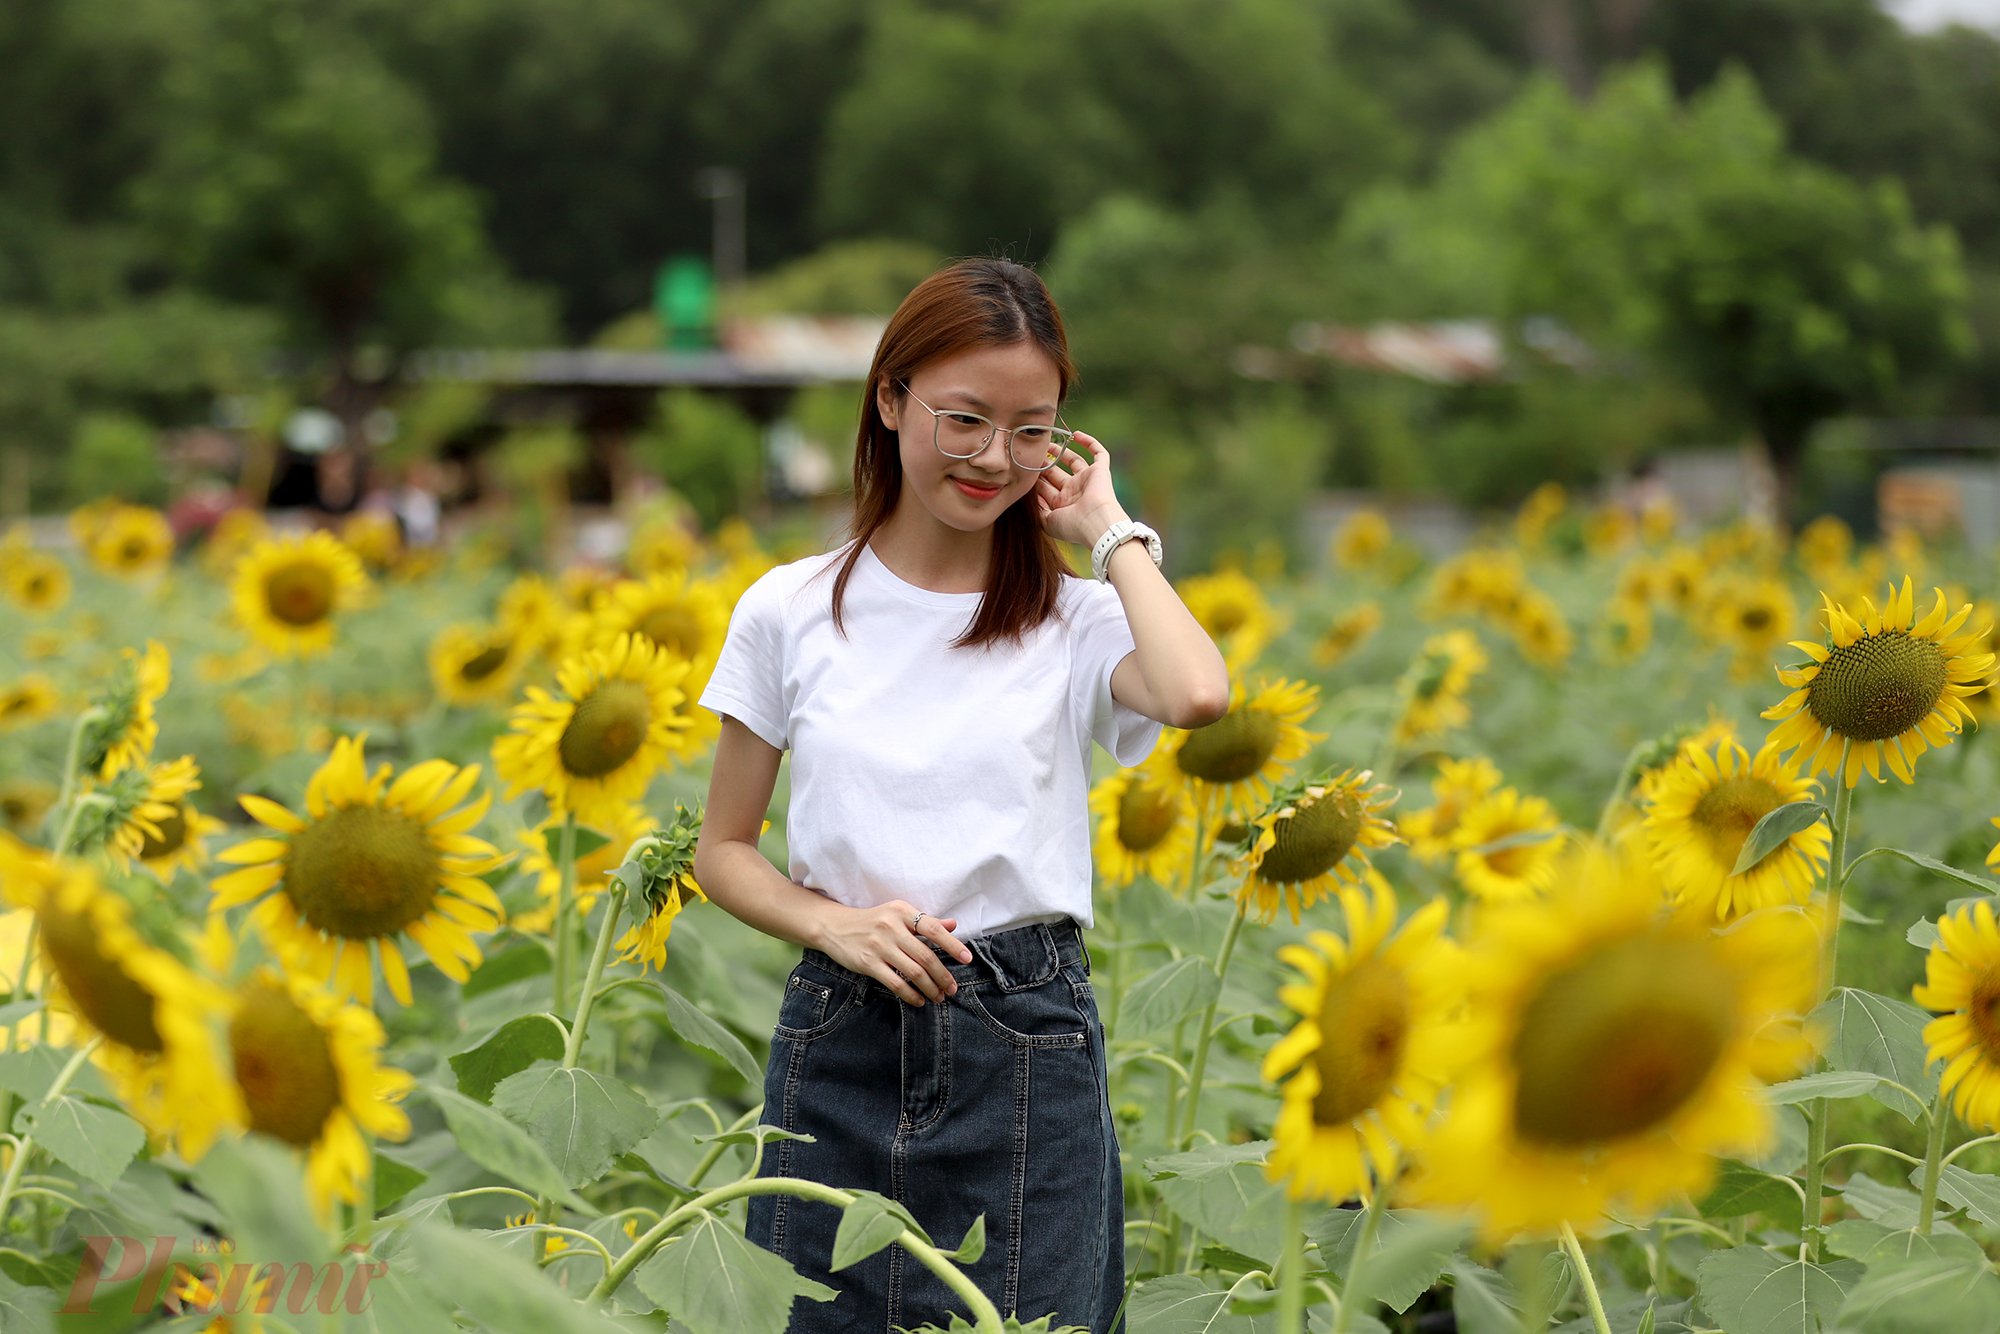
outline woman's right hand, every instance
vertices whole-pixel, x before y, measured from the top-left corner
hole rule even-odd
[[[909,924],[920,915],[914,906],[899,900],[864,909],[836,905],[822,925],[818,947],[836,962],[853,971],[878,980],[906,1003],[917,1006],[955,994],[957,985],[948,969],[931,947],[932,942],[961,963],[971,962],[972,953],[951,934],[957,921],[924,915],[914,931]]]

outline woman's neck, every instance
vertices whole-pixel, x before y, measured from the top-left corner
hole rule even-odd
[[[940,522],[923,504],[905,492],[887,521],[869,538],[869,546],[886,567],[903,581],[932,592],[951,593],[984,592],[988,586],[993,544],[992,526],[969,532]]]

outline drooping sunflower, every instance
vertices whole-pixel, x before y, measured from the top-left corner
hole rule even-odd
[[[1346,940],[1322,930],[1310,933],[1307,945],[1283,946],[1277,954],[1307,979],[1280,988],[1280,999],[1302,1018],[1267,1054],[1261,1072],[1267,1082],[1287,1078],[1266,1171],[1272,1181],[1284,1180],[1290,1197],[1338,1200],[1372,1197],[1376,1183],[1394,1177],[1400,1159],[1420,1144],[1462,1038],[1456,1033],[1463,990],[1461,951],[1443,932],[1448,905],[1434,899],[1396,930],[1397,902],[1385,879],[1370,869],[1365,888],[1351,884],[1338,890],[1347,923]]]
[[[8,561],[5,571],[5,584],[9,596],[16,605],[31,613],[42,614],[59,609],[68,599],[72,587],[68,567],[58,558],[46,552],[28,550]]]
[[[1782,721],[1769,740],[1784,749],[1799,748],[1808,756],[1808,774],[1837,768],[1844,742],[1853,742],[1842,780],[1852,788],[1863,769],[1880,782],[1882,761],[1905,783],[1913,782],[1913,763],[1928,747],[1949,745],[1971,714],[1962,701],[1992,678],[1995,658],[1976,647],[1983,629],[1953,637],[1972,611],[1969,603],[1950,617],[1941,589],[1932,610],[1919,621],[1915,616],[1911,581],[1906,577],[1899,593],[1892,585],[1883,611],[1864,599],[1860,619],[1827,598],[1828,644],[1794,641],[1813,661],[1777,674],[1794,692],[1762,716]]]
[[[508,798],[534,787],[543,790],[554,813],[574,812],[581,822],[599,828],[614,822],[625,804],[640,800],[659,765],[692,752],[694,727],[682,683],[690,669],[686,660],[664,652],[639,635],[622,635],[607,647],[587,651],[565,662],[558,672],[559,695],[532,686],[510,715],[511,731],[495,741],[492,751],[497,775],[509,783]]]
[[[1719,1156],[1754,1154],[1773,1137],[1773,1115],[1760,1086],[1795,1074],[1811,1052],[1796,1023],[1814,999],[1819,951],[1815,920],[1799,908],[1767,908],[1718,931],[1707,913],[1671,912],[1645,852],[1626,839],[1613,851],[1588,843],[1570,852],[1550,896],[1496,905],[1482,915],[1467,954],[1468,1016],[1448,1113],[1428,1144],[1413,1195],[1431,1203],[1472,1207],[1490,1241],[1524,1230],[1593,1222],[1608,1209],[1642,1217],[1672,1195],[1702,1196]]]
[[[476,627],[461,624],[444,627],[433,639],[428,656],[432,681],[438,697],[448,704],[464,707],[496,703],[510,695],[527,653],[524,642],[504,626]]]
[[[120,505],[108,514],[94,532],[86,548],[92,561],[104,573],[127,578],[147,575],[164,567],[173,554],[175,540],[171,526],[161,513],[147,507]]]
[[[1755,867],[1739,876],[1733,870],[1749,833],[1764,816],[1781,805],[1809,800],[1817,793],[1818,783],[1799,773],[1799,757],[1784,761],[1776,747],[1767,744],[1753,757],[1734,740],[1722,740],[1712,750],[1684,747],[1652,784],[1644,826],[1663,879],[1675,900],[1724,923],[1756,908],[1806,902],[1830,852],[1831,834],[1823,821],[1793,835]]]
[[[37,723],[55,715],[60,707],[60,699],[50,679],[44,673],[27,674],[0,688],[0,730],[9,730]]]
[[[637,881],[629,881],[633,925],[620,937],[618,962],[639,961],[643,969],[661,970],[666,960],[666,948],[675,919],[694,900],[706,901],[706,895],[691,874],[702,821],[701,809],[691,811],[677,802],[674,816],[667,826],[636,841],[626,860],[637,865]],[[759,838],[770,829],[770,820],[762,822]],[[621,876],[631,874],[630,867],[621,869]]]
[[[1940,1091],[1950,1098],[1954,1110],[1966,1123],[1990,1130],[2000,1128],[2000,934],[1990,899],[1964,905],[1937,921],[1938,942],[1931,947],[1926,960],[1926,981],[1913,989],[1916,1004],[1941,1013],[1923,1028],[1927,1063],[1942,1063]]]
[[[1384,785],[1369,786],[1372,772],[1350,770],[1336,778],[1290,783],[1279,791],[1270,810],[1251,823],[1255,832],[1246,851],[1232,863],[1232,871],[1243,880],[1237,897],[1246,907],[1254,904],[1262,922],[1271,922],[1282,903],[1296,925],[1301,911],[1323,897],[1331,897],[1340,885],[1355,885],[1369,866],[1367,851],[1401,842],[1392,822],[1382,816],[1398,795]]]
[[[1376,602],[1370,600],[1359,604],[1336,618],[1314,644],[1311,653],[1315,665],[1329,669],[1350,656],[1371,638],[1380,627],[1384,618],[1382,610]]]
[[[160,642],[149,639],[143,654],[125,647],[112,680],[90,698],[99,716],[85,727],[80,752],[81,768],[106,780],[123,769],[145,763],[159,732],[153,706],[165,694],[171,682],[172,668],[170,656]]]
[[[274,654],[307,657],[326,651],[335,639],[334,614],[351,605],[368,580],[356,553],[329,533],[318,531],[302,536],[295,533],[260,543],[239,561],[232,576],[232,603],[238,624]]]
[[[1473,678],[1483,672],[1490,661],[1474,631],[1461,629],[1430,637],[1409,670],[1409,696],[1397,730],[1398,741],[1405,742],[1446,732],[1469,722],[1472,713],[1464,698]]]
[[[76,823],[75,846],[85,848],[100,845],[120,868],[129,870],[131,860],[142,859],[147,846],[164,846],[167,824],[179,818],[189,793],[201,787],[199,767],[191,755],[173,761],[127,768],[96,789],[105,804],[86,808]]]
[[[1212,574],[1190,577],[1175,586],[1189,612],[1218,645],[1232,674],[1248,668],[1279,631],[1278,617],[1264,597],[1258,585],[1239,570],[1225,569]]]
[[[110,1075],[126,1108],[155,1135],[172,1140],[185,1158],[200,1158],[221,1128],[243,1123],[242,1103],[224,1073],[210,1023],[228,1011],[227,994],[135,929],[128,900],[106,888],[88,863],[54,858],[0,835],[0,885],[10,902],[36,912],[44,966],[53,977],[52,1000],[76,1016],[79,1028],[105,1038],[93,1059]]]
[[[727,633],[731,610],[721,590],[710,581],[691,579],[685,571],[675,571],[639,581],[620,581],[601,601],[588,626],[591,647],[606,648],[624,633],[642,636],[664,652],[689,660],[690,669],[681,686],[691,700],[698,699],[711,674]],[[698,733],[719,732],[720,718],[704,709],[695,712]]]
[[[1482,756],[1465,759],[1441,759],[1431,787],[1436,798],[1433,807],[1408,813],[1398,821],[1398,830],[1411,846],[1412,854],[1428,865],[1435,865],[1453,856],[1457,848],[1455,838],[1463,814],[1502,784],[1502,774],[1492,761]]]
[[[398,1103],[416,1081],[406,1071],[378,1065],[377,1056],[386,1036],[374,1012],[346,1003],[297,976],[285,977],[268,968],[258,970],[240,991],[229,1027],[230,1049],[250,1128],[306,1152],[308,1193],[323,1218],[336,1200],[355,1203],[369,1177],[371,1150],[361,1131],[392,1140],[406,1139],[411,1125]]]
[[[510,917],[507,924],[521,932],[546,932],[552,928],[557,910],[561,879],[559,859],[564,818],[552,817],[535,828],[521,831],[517,837],[527,852],[518,865],[520,872],[535,876],[539,907]],[[578,915],[587,914],[605,885],[605,876],[621,864],[633,842],[653,829],[655,822],[641,805],[631,804],[623,807],[617,820],[596,831],[609,841],[575,860],[573,888]]]
[[[1453,870],[1462,886],[1480,900],[1503,902],[1532,897],[1552,884],[1563,840],[1561,821],[1545,798],[1522,795],[1516,788],[1505,787],[1481,799],[1463,814],[1452,840],[1457,849]]]
[[[1724,584],[1716,593],[1709,612],[1709,631],[1718,639],[1734,647],[1736,654],[1734,668],[1739,677],[1749,676],[1793,632],[1797,616],[1796,605],[1786,584],[1774,578],[1738,579]]]
[[[1159,762],[1156,755],[1137,768],[1119,770],[1092,787],[1088,807],[1099,818],[1093,846],[1096,869],[1108,885],[1121,888],[1143,874],[1162,887],[1177,889],[1185,880],[1195,852],[1194,807],[1187,785],[1176,770]]]
[[[1302,724],[1318,710],[1319,686],[1282,679],[1274,683],[1260,682],[1254,696],[1239,681],[1233,682],[1231,708],[1220,720],[1194,730],[1165,729],[1156,751],[1194,785],[1195,796],[1205,812],[1223,822],[1249,820],[1261,812],[1270,799],[1272,782],[1282,777],[1287,765],[1304,756],[1323,735],[1305,731]]]
[[[251,919],[286,969],[330,986],[337,995],[373,1003],[372,945],[389,992],[404,1005],[412,1003],[407,968],[397,937],[406,935],[448,978],[463,983],[483,956],[471,933],[495,930],[505,913],[491,887],[476,877],[501,861],[492,845],[469,834],[491,805],[491,791],[460,807],[479,778],[479,765],[461,768],[439,759],[418,763],[393,780],[388,764],[367,775],[363,737],[342,737],[307,786],[305,818],[268,799],[245,793],[238,800],[251,816],[281,837],[255,837],[222,852],[218,859],[244,868],[215,879],[210,913],[254,902]]]
[[[1363,508],[1347,517],[1330,540],[1329,551],[1338,565],[1346,569],[1363,569],[1373,564],[1388,548],[1394,536],[1388,519],[1377,511]]]

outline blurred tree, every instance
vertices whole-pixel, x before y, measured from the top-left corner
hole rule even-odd
[[[737,514],[753,503],[762,485],[764,461],[763,435],[758,425],[729,398],[681,388],[661,395],[657,423],[633,442],[634,457],[661,476],[695,509],[705,531],[713,531],[722,520]]]
[[[82,417],[66,459],[68,502],[74,506],[107,494],[132,503],[160,505],[166,500],[166,481],[159,464],[156,443],[157,430],[145,421],[129,414],[98,412]]]

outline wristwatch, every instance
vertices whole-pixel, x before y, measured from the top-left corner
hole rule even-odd
[[[1093,573],[1100,582],[1108,580],[1108,563],[1112,554],[1123,542],[1135,538],[1142,538],[1156,567],[1161,566],[1163,559],[1163,548],[1157,532],[1148,526],[1128,518],[1112,524],[1094,545],[1091,556]]]

